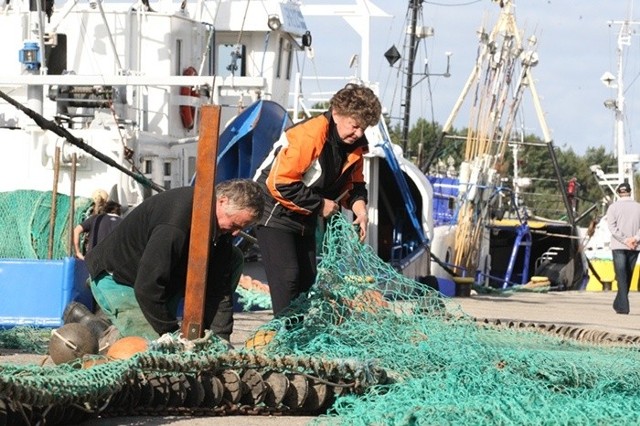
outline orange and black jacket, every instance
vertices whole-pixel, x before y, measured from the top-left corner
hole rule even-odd
[[[363,173],[363,156],[368,150],[368,142],[364,136],[353,144],[346,144],[339,137],[330,111],[296,124],[283,133],[257,171],[254,179],[261,183],[265,192],[265,211],[259,225],[292,230],[303,235],[313,232],[325,198],[335,200],[342,196],[340,202],[343,207],[350,208],[356,200],[367,200],[367,193]]]

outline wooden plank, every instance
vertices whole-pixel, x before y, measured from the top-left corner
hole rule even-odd
[[[214,105],[203,105],[201,109],[200,128],[196,166],[196,178],[194,192],[192,220],[190,239],[182,331],[183,336],[190,340],[196,339],[203,336],[204,302],[206,294],[207,273],[211,242],[216,228],[216,220],[215,207],[216,203],[215,188],[216,161],[217,157],[221,107]]]
[[[56,145],[53,165],[54,171],[51,205],[49,227],[48,249],[47,254],[47,259],[52,259],[53,257],[55,236],[55,225],[57,205],[57,197],[59,177],[61,148]]]

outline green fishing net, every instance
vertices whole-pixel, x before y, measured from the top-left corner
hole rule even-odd
[[[48,259],[49,235],[53,229],[53,244],[52,259],[60,259],[70,255],[70,237],[72,233],[72,228],[84,220],[87,212],[91,205],[91,199],[80,197],[74,198],[74,222],[71,226],[69,222],[71,198],[63,194],[57,194],[55,204],[55,219],[51,221],[51,212],[53,203],[51,191],[20,190],[0,193],[0,258],[27,259]]]
[[[497,329],[481,326],[463,312],[453,299],[442,298],[435,290],[402,276],[379,259],[370,247],[359,243],[351,224],[339,215],[328,226],[317,282],[310,293],[296,301],[289,316],[273,320],[266,328],[277,331],[275,338],[264,350],[269,354],[311,355],[328,359],[354,359],[373,362],[386,371],[393,383],[374,386],[362,395],[352,394],[337,398],[328,413],[337,423],[346,425],[499,424],[607,424],[614,420],[628,424],[640,421],[640,354],[637,347],[628,348],[599,346],[520,329]]]
[[[65,365],[50,367],[0,365],[0,394],[34,407],[49,404],[82,404],[98,413],[106,398],[141,373],[197,374],[217,368],[268,368],[276,371],[330,378],[333,383],[355,384],[352,392],[336,392],[324,414],[315,420],[319,424],[362,425],[518,425],[522,424],[545,425],[638,424],[640,420],[640,354],[636,345],[618,346],[581,342],[528,329],[496,328],[480,324],[462,311],[453,299],[448,299],[421,283],[405,278],[377,257],[370,247],[360,243],[352,226],[343,216],[337,215],[330,221],[325,237],[317,281],[310,292],[294,301],[287,313],[261,326],[254,336],[272,336],[259,345],[255,344],[229,351],[216,339],[209,336],[187,345],[179,336],[167,335],[152,343],[149,350],[124,361],[110,362],[88,369]]]
[[[243,311],[260,310],[267,310],[271,309],[271,300],[269,294],[264,292],[246,289],[239,287],[235,290],[238,298],[237,300],[240,305]]]
[[[28,326],[17,326],[6,329],[0,329],[0,349],[14,349],[37,354],[46,354],[50,335],[50,330],[45,328],[32,327]]]

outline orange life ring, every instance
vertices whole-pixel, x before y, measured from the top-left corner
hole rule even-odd
[[[196,109],[194,106],[186,105],[180,105],[179,108],[181,120],[184,128],[190,130],[194,127],[196,111]],[[185,86],[180,87],[180,95],[185,96],[199,97],[199,93],[195,89],[195,87]],[[197,75],[197,71],[194,67],[190,66],[183,71],[183,75],[188,76],[193,76]]]

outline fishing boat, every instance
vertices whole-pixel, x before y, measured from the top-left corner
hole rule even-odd
[[[462,91],[442,129],[439,146],[446,144],[456,119],[462,114],[463,107],[468,107],[467,133],[464,137],[464,158],[455,173],[448,176],[432,173],[429,180],[438,187],[435,197],[438,206],[433,251],[440,253],[449,268],[448,278],[460,282],[471,282],[487,288],[504,289],[530,284],[533,278],[549,287],[557,289],[583,289],[587,275],[586,261],[579,245],[579,232],[554,151],[552,140],[532,74],[538,60],[535,35],[524,40],[516,22],[514,0],[499,3],[500,11],[495,24],[490,30],[480,29],[478,56]],[[524,93],[531,95],[543,141],[539,149],[546,149],[555,174],[562,203],[565,207],[564,219],[553,219],[538,214],[519,195],[532,180],[521,178],[516,171],[505,167],[510,148],[516,167],[518,150],[524,147],[523,131],[518,128],[518,119],[523,110]],[[433,169],[428,162],[424,169]]]
[[[3,219],[3,235],[0,271],[0,324],[9,326],[17,324],[59,325],[65,303],[77,299],[90,303],[84,266],[71,255],[71,229],[86,213],[92,192],[101,188],[126,209],[135,207],[154,192],[189,184],[195,171],[200,106],[209,103],[221,106],[221,131],[225,123],[258,99],[287,104],[296,55],[305,53],[312,41],[298,2],[273,0],[259,1],[222,0],[192,3],[72,1],[62,3],[18,1],[1,5],[0,23],[4,36],[0,51],[5,59],[0,67],[0,135],[4,141],[0,158]]]
[[[9,30],[0,50],[8,59],[0,69],[0,133],[11,143],[3,145],[1,194],[6,195],[6,210],[14,212],[2,225],[21,235],[31,235],[0,255],[0,286],[5,296],[0,304],[0,325],[34,324],[48,326],[60,325],[63,307],[72,299],[91,305],[84,264],[71,255],[71,228],[89,212],[91,193],[103,188],[126,212],[156,192],[193,183],[201,105],[211,103],[221,107],[217,180],[251,176],[282,131],[292,123],[290,116],[300,120],[305,98],[300,90],[301,72],[295,69],[297,55],[311,55],[311,36],[299,2],[274,0],[255,2],[224,0],[187,3],[70,2],[55,6],[18,2],[5,5],[0,21]],[[414,279],[429,274],[428,241],[430,237],[431,189],[423,174],[394,147],[383,119],[378,126],[368,130],[372,154],[367,158],[366,175],[372,188],[370,208],[371,226],[368,241],[383,258]],[[368,52],[371,15],[385,15],[369,1],[355,3],[355,14],[345,8],[339,16],[351,22],[361,37],[361,64]],[[376,87],[367,80],[368,66],[361,65],[358,74],[344,79]],[[305,13],[324,14],[332,7],[310,8]],[[24,306],[23,297],[44,302]]]
[[[535,36],[523,42],[515,18],[513,1],[501,2],[499,18],[492,30],[481,32],[477,62],[443,129],[442,141],[446,139],[469,93],[479,93],[482,98],[471,108],[469,122],[475,124],[466,136],[467,156],[453,179],[449,180],[443,208],[442,194],[434,194],[434,186],[442,188],[441,176],[428,176],[407,157],[407,139],[413,83],[413,64],[419,41],[434,32],[419,22],[421,2],[410,1],[404,55],[408,59],[403,84],[405,98],[402,104],[402,145],[392,143],[385,117],[378,126],[367,130],[371,151],[366,167],[371,198],[369,207],[372,220],[368,242],[381,258],[392,263],[407,276],[434,284],[447,295],[457,295],[459,283],[474,283],[504,289],[526,284],[535,276],[544,276],[550,286],[560,289],[575,289],[583,286],[586,276],[585,260],[579,248],[579,235],[554,152],[553,145],[531,74],[538,61]],[[525,91],[532,95],[544,142],[554,168],[568,219],[550,219],[534,213],[518,196],[526,181],[510,171],[497,172],[511,147],[517,153],[517,121]],[[359,61],[360,75],[353,75],[347,80],[377,86],[366,80],[368,61]],[[352,27],[358,31],[365,47],[369,30],[365,18]],[[292,117],[300,117],[299,112],[310,113],[308,108],[295,108]],[[448,69],[442,74],[429,73],[421,78],[450,74]],[[305,94],[296,85],[297,101]],[[389,50],[390,64],[396,54]],[[444,222],[441,214],[449,217]]]

